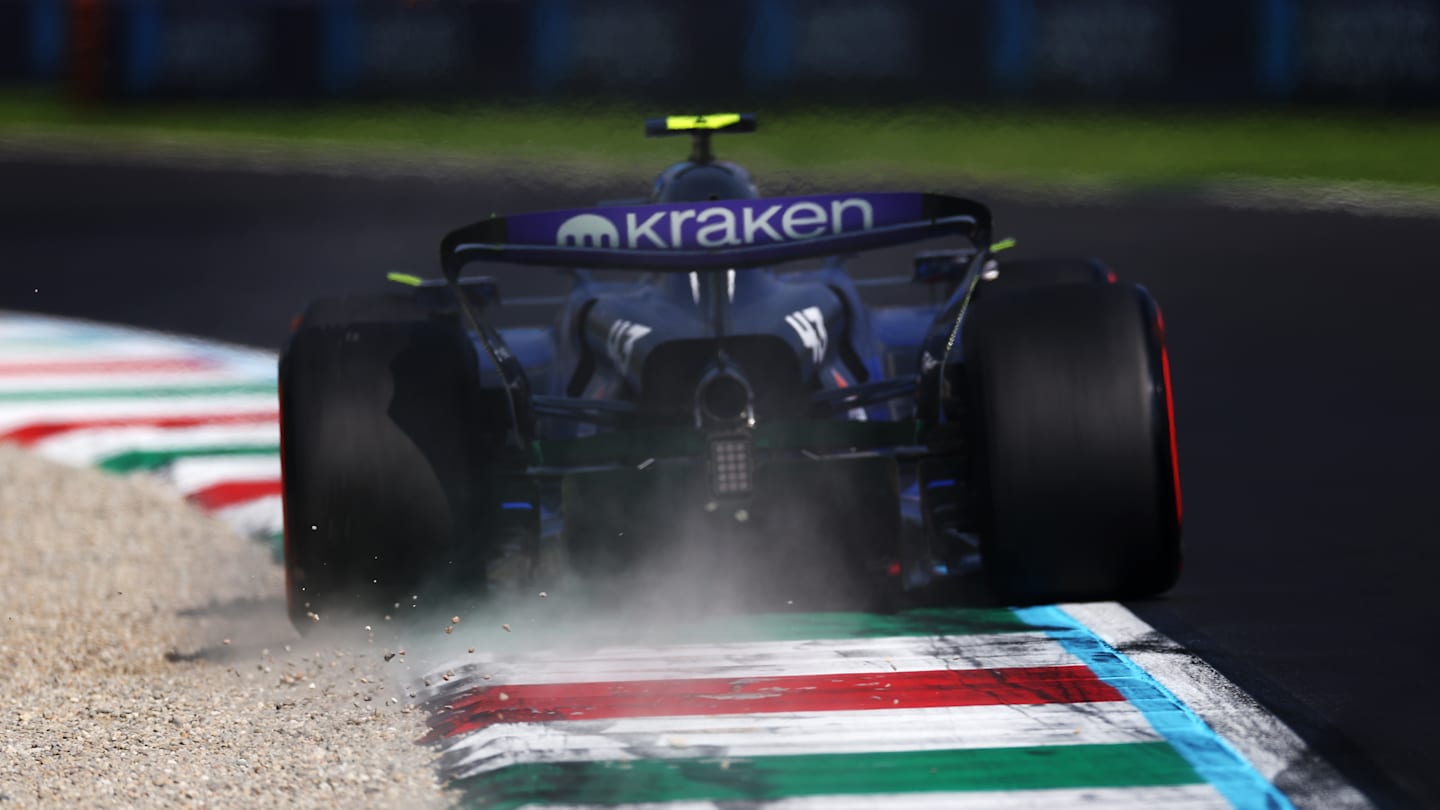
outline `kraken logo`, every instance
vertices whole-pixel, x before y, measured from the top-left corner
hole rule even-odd
[[[615,224],[603,216],[592,214],[579,214],[563,222],[557,231],[556,244],[561,246],[600,247],[616,248],[620,246],[619,231]]]

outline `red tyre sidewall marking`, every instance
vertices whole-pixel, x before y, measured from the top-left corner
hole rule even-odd
[[[1155,309],[1155,317],[1161,352],[1161,362],[1169,442],[1170,463],[1172,476],[1177,526],[1183,525],[1183,514],[1180,478],[1179,474],[1173,398],[1173,389],[1165,335],[1165,328],[1160,307],[1156,302]]]

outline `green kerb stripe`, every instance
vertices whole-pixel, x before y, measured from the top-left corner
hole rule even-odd
[[[0,402],[14,402],[80,399],[84,400],[195,397],[255,394],[274,394],[277,389],[274,382],[257,383],[238,383],[204,386],[127,387],[123,388],[0,391]]]
[[[277,563],[284,563],[284,535],[283,531],[268,534],[261,535],[257,538],[266,543],[271,553],[273,561]]]
[[[217,456],[277,456],[280,448],[276,445],[257,445],[255,446],[214,446],[161,450],[143,450],[129,451],[104,458],[97,465],[100,469],[114,473],[126,473],[157,470],[166,466],[181,458]]]
[[[1034,632],[1036,628],[1020,621],[1009,608],[940,608],[910,610],[884,615],[850,612],[820,613],[784,613],[726,617],[699,621],[685,628],[683,640],[693,643],[722,643],[727,642],[875,638],[902,636],[976,635],[1015,632]]]
[[[709,800],[763,801],[810,795],[853,795],[882,793],[1120,787],[1200,784],[1196,771],[1166,742],[983,749],[864,754],[781,756],[727,760],[710,758],[513,765],[469,780],[466,800],[472,806],[507,810],[529,803],[567,803],[606,804]]]

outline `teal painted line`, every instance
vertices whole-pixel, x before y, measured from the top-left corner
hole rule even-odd
[[[541,803],[620,805],[638,803],[697,801],[737,802],[741,805],[804,796],[853,796],[904,793],[1172,786],[1198,784],[1201,780],[1192,767],[1166,742],[1107,744],[845,754],[822,754],[752,757],[517,764],[465,781],[464,803],[470,807],[505,810]]]
[[[278,390],[273,382],[259,383],[244,382],[210,385],[138,387],[88,389],[57,389],[10,391],[0,392],[0,403],[14,402],[80,400],[161,398],[208,397],[244,394],[274,394]]]
[[[1016,616],[1036,629],[1042,629],[1141,711],[1157,732],[1168,741],[1205,781],[1213,786],[1238,810],[1294,810],[1291,801],[1259,773],[1254,767],[1189,708],[1141,667],[1103,641],[1088,628],[1056,606],[1015,609]]]

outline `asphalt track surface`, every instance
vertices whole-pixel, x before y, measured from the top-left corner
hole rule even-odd
[[[1000,234],[1020,237],[1017,255],[1093,254],[1154,291],[1164,306],[1174,373],[1188,556],[1182,583],[1165,599],[1129,605],[1139,616],[1191,649],[1267,706],[1383,806],[1440,806],[1440,607],[1434,597],[1440,569],[1437,505],[1440,395],[1433,322],[1440,302],[1440,220],[1225,209],[1169,194],[1087,204],[1012,200],[991,195]],[[283,340],[290,319],[310,297],[381,287],[387,270],[435,273],[438,239],[448,228],[497,212],[582,205],[597,199],[632,196],[646,187],[646,177],[627,185],[542,176],[379,178],[10,159],[0,160],[0,307],[160,328],[273,349]],[[564,280],[545,271],[508,274],[504,291],[515,296],[559,292]],[[904,255],[891,253],[860,266],[860,274],[904,271]],[[547,317],[543,310],[507,311],[506,325]],[[920,294],[900,288],[877,290],[877,303]]]

